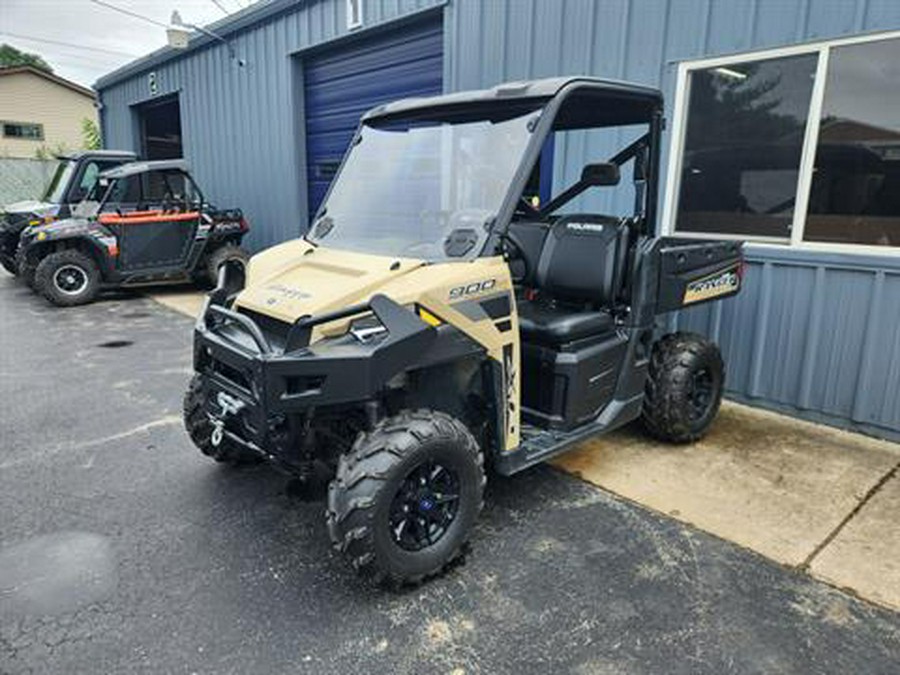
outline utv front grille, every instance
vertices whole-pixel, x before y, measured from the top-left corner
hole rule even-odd
[[[223,362],[212,358],[209,364],[211,370],[224,379],[249,393],[253,393],[253,387],[248,377],[238,369],[234,368]]]

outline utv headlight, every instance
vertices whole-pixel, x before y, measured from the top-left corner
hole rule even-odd
[[[441,319],[420,305],[416,305],[416,313],[421,320],[433,327],[439,327],[443,322]]]

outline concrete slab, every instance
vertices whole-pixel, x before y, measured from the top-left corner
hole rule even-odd
[[[192,288],[174,287],[170,289],[158,290],[148,295],[151,299],[161,304],[191,317],[196,317],[200,312],[206,293]]]
[[[702,442],[687,446],[673,446],[650,441],[637,429],[628,429],[601,440],[589,442],[558,459],[558,466],[596,485],[752,549],[772,559],[793,566],[801,565],[900,459],[900,446],[732,403],[725,403],[710,434]]]
[[[823,550],[812,561],[810,569],[813,575],[837,586],[851,588],[864,597],[900,611],[900,503],[900,477],[895,476],[886,482]]]

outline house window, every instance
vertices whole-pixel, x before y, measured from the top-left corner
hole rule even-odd
[[[346,0],[346,8],[347,26],[348,30],[356,29],[362,26],[363,22],[363,11],[362,4],[363,0]]]
[[[44,137],[42,124],[38,124],[15,122],[2,122],[3,137],[27,140],[34,140],[41,141]]]
[[[867,250],[860,247],[900,247],[900,33],[834,41],[743,56],[681,64],[664,226],[668,232],[684,236],[729,237],[798,247]]]

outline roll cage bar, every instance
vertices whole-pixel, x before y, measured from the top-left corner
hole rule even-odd
[[[517,205],[533,168],[539,160],[546,138],[555,131],[620,126],[627,124],[646,123],[650,126],[648,132],[607,161],[620,167],[634,157],[639,164],[635,173],[635,198],[636,226],[639,234],[652,235],[655,229],[658,195],[660,144],[663,121],[662,96],[657,90],[620,87],[615,83],[611,86],[604,82],[585,79],[574,79],[565,85],[544,105],[521,163],[482,250],[482,254],[493,255],[501,252],[503,239],[509,227]],[[539,215],[546,216],[563,204],[562,196],[567,202],[588,188],[579,181],[540,210]],[[578,104],[580,96],[588,99],[607,100],[608,105],[629,107],[621,117],[600,105],[571,110],[571,106]],[[578,187],[577,194],[565,194]]]
[[[199,198],[199,204],[205,204],[206,200],[201,190],[188,172],[181,167],[176,166],[170,167],[161,166],[157,167],[152,166],[142,171],[134,171],[122,173],[112,170],[102,173],[94,185],[86,200],[90,199],[95,190],[99,192],[102,188],[102,195],[98,201],[98,214],[109,201],[115,186],[118,181],[131,179],[135,177],[142,178],[152,173],[159,173],[165,186],[166,200],[175,201],[175,192],[172,187],[169,179],[171,175],[176,174],[182,177]],[[147,201],[144,193],[145,187],[144,180],[140,180],[139,186],[141,199],[137,203],[143,203]],[[101,181],[106,182],[104,187]]]
[[[543,218],[548,216],[562,206],[581,194],[592,186],[591,182],[581,179],[565,190],[539,210],[537,211],[537,215]],[[621,167],[633,158],[640,164],[645,160],[645,151],[649,146],[649,133],[642,136],[624,149],[608,160],[608,163]],[[636,192],[635,199],[635,212],[643,216],[643,200],[646,183],[644,178],[646,167],[641,165],[635,173]]]

